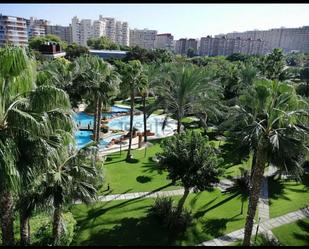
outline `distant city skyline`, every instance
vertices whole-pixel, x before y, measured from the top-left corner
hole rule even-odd
[[[237,31],[240,32],[251,30],[266,30],[274,28],[286,27],[287,28],[309,26],[308,12],[309,14],[309,4],[0,4],[0,13],[4,15],[9,15],[23,17],[28,19],[32,16],[50,21],[52,24],[67,25],[71,24],[71,19],[75,16],[81,19],[88,19],[97,20],[101,14],[106,17],[113,17],[120,21],[129,23],[129,29],[144,29],[144,28],[156,30],[160,33],[171,33],[175,40],[182,38],[198,38],[210,35],[215,35]]]

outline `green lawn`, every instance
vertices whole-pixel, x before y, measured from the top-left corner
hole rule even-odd
[[[136,192],[140,192],[178,189],[182,187],[180,186],[171,185],[171,181],[167,179],[167,171],[159,169],[157,163],[152,161],[152,157],[157,153],[161,151],[160,143],[162,139],[151,140],[152,146],[147,148],[146,155],[144,149],[140,150],[133,150],[132,153],[137,162],[133,163],[128,163],[125,161],[126,151],[122,151],[121,156],[119,152],[109,155],[103,167],[104,169],[104,180],[103,187],[98,191],[102,194],[114,194]],[[235,176],[240,174],[240,167],[246,168],[250,166],[252,162],[246,162],[236,165],[229,165],[221,179]],[[209,141],[217,148],[225,142],[223,141]],[[111,190],[107,191],[107,186],[108,182]]]
[[[222,177],[220,178],[228,178],[238,176],[240,176],[241,172],[241,168],[250,170],[251,168],[252,160],[252,156],[251,154],[248,160],[244,160],[239,164],[226,164],[224,165],[225,169],[225,171]]]
[[[158,169],[158,166],[156,162],[152,161],[152,157],[161,150],[160,145],[161,139],[159,140],[155,140],[149,141],[154,145],[146,149],[146,157],[145,154],[145,150],[133,150],[132,153],[137,163],[127,163],[125,159],[127,151],[122,151],[122,155],[116,153],[109,155],[103,167],[104,169],[104,176],[105,178],[103,187],[100,189],[100,193],[108,194],[151,191],[168,190],[182,188],[179,186],[171,186],[171,180],[167,180],[167,172]],[[108,182],[110,185],[110,191],[106,191]]]
[[[308,246],[309,244],[309,218],[305,218],[307,219],[300,220],[293,223],[287,224],[273,229],[272,231],[281,243],[286,246]]]
[[[154,201],[154,199],[141,199],[118,201],[103,202],[94,204],[88,207],[82,204],[72,206],[71,210],[78,223],[78,228],[73,245],[195,245],[241,228],[244,224],[247,210],[247,203],[245,203],[244,214],[240,214],[241,201],[238,196],[227,194],[223,194],[217,189],[210,192],[205,191],[197,194],[190,194],[186,202],[186,207],[191,210],[194,218],[193,225],[187,229],[184,235],[177,238],[168,238],[166,230],[161,227],[157,220],[154,220],[147,217],[147,211]],[[179,200],[180,196],[174,197],[175,202]]]
[[[304,207],[309,204],[309,193],[308,189],[309,183],[309,176],[306,174],[302,183],[294,182],[296,181],[281,180],[270,178],[269,181],[269,191],[270,217],[272,218],[283,215],[287,213],[292,212]]]

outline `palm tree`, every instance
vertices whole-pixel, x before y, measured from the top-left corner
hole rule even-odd
[[[254,163],[251,175],[249,204],[245,228],[244,245],[250,245],[253,223],[259,197],[261,185],[265,167],[269,163],[281,169],[300,177],[302,173],[302,163],[308,153],[308,148],[305,146],[308,141],[308,104],[296,94],[293,86],[275,81],[262,80],[256,82],[251,90],[240,97],[241,106],[234,107],[236,114],[231,117],[229,122],[234,122],[238,129],[238,134],[242,139],[242,143],[246,144],[254,154]]]
[[[147,79],[144,72],[143,71],[143,67],[140,61],[138,60],[132,60],[127,63],[119,62],[117,63],[119,71],[122,76],[122,86],[121,84],[122,95],[127,95],[129,92],[130,96],[130,120],[129,141],[129,145],[127,154],[126,161],[130,161],[131,157],[132,157],[131,152],[132,141],[133,131],[134,106],[135,100],[135,96],[136,92],[141,92],[141,89],[145,89],[145,85],[147,84]]]
[[[18,164],[20,160],[20,151],[24,148],[19,148],[18,141],[25,135],[33,139],[44,140],[48,141],[52,144],[52,139],[45,139],[51,135],[54,129],[61,127],[66,123],[65,129],[70,129],[72,126],[72,121],[70,115],[62,113],[61,106],[67,110],[71,109],[67,94],[63,91],[50,86],[45,86],[35,87],[35,79],[36,73],[34,61],[28,58],[24,50],[20,48],[10,47],[0,48],[0,61],[1,65],[0,74],[1,89],[0,108],[0,183],[0,201],[2,236],[3,245],[14,245],[13,224],[13,216],[14,200],[13,195],[18,194],[21,186],[21,173]]]
[[[160,84],[157,88],[157,94],[159,95],[157,100],[158,106],[162,106],[165,110],[166,113],[170,113],[176,116],[177,122],[177,132],[180,133],[181,124],[181,120],[185,115],[189,113],[193,113],[193,107],[198,101],[198,97],[201,93],[205,93],[209,87],[210,78],[209,77],[209,72],[208,72],[202,68],[200,68],[191,64],[182,64],[178,65],[174,64],[167,64],[163,70]]]
[[[144,131],[144,143],[147,143],[147,118],[151,112],[150,109],[146,109],[146,100],[149,95],[150,94],[154,95],[154,89],[155,85],[158,81],[158,64],[151,63],[153,64],[147,64],[143,65],[145,71],[146,77],[147,80],[145,85],[143,85],[143,87],[140,92],[140,94],[142,97],[143,111]]]
[[[79,58],[75,61],[76,67],[80,67],[80,76],[76,81],[78,82],[77,87],[79,91],[83,92],[86,98],[94,99],[95,107],[93,133],[95,142],[99,142],[99,137],[101,121],[101,116],[102,104],[106,105],[110,101],[111,97],[116,96],[118,88],[120,81],[119,76],[115,71],[113,66],[96,56],[84,56]]]
[[[89,203],[96,199],[96,189],[92,183],[100,172],[96,171],[96,166],[85,162],[83,152],[84,148],[76,152],[70,153],[64,148],[60,148],[60,156],[58,161],[53,162],[51,166],[44,175],[43,178],[42,188],[43,196],[52,203],[54,209],[53,216],[53,227],[52,231],[53,237],[53,244],[58,246],[61,242],[62,230],[62,214],[64,205],[72,203],[74,200],[78,199],[86,203]]]
[[[208,137],[203,137],[199,132],[193,131],[187,131],[170,137],[162,141],[163,152],[159,154],[163,159],[159,162],[168,169],[168,178],[173,180],[173,182],[180,181],[184,188],[184,194],[178,203],[177,212],[179,215],[183,208],[186,199],[190,191],[190,188],[201,191],[212,188],[213,184],[219,182],[219,177],[222,172],[219,159],[216,151],[208,142]]]

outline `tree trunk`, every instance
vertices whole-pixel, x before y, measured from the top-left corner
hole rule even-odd
[[[95,141],[99,142],[100,138],[101,122],[101,118],[102,102],[100,98],[98,100],[98,108],[97,117],[96,131],[97,133],[96,138],[97,140]]]
[[[94,116],[93,131],[93,140],[96,141],[96,137],[97,133],[96,131],[97,125],[96,126],[97,121],[97,117],[98,105],[98,97],[96,93],[95,100],[95,107]]]
[[[134,97],[135,97],[134,93],[134,89],[131,89],[131,100],[130,117],[130,123],[129,140],[129,145],[127,154],[126,161],[129,161],[131,157],[131,149],[132,141],[133,129],[134,107]]]
[[[177,208],[177,214],[179,215],[181,212],[183,208],[185,201],[189,194],[189,188],[185,188],[184,190],[184,194],[180,200],[179,201]]]
[[[265,150],[266,143],[265,139],[261,138],[258,145],[256,156],[256,165],[255,165],[252,177],[249,198],[249,203],[246,221],[244,234],[244,238],[243,245],[246,246],[250,246],[250,241],[252,233],[253,226],[253,222],[255,215],[259,198],[261,190],[261,186],[266,162],[266,148]]]
[[[181,122],[179,117],[177,120],[177,132],[179,135],[180,132]]]
[[[243,214],[244,200],[242,198],[241,202],[242,202],[241,206],[241,210],[240,214]]]
[[[61,206],[59,205],[55,205],[55,208],[53,216],[53,244],[55,245],[59,245],[61,234],[62,233],[61,228]]]
[[[20,213],[20,236],[21,242],[20,240],[21,246],[25,246],[30,245],[30,224],[29,222],[30,218],[26,213],[25,211],[21,210]]]
[[[252,181],[253,174],[256,161],[256,153],[254,150],[253,155],[251,167],[250,182]]]
[[[14,224],[13,215],[13,205],[14,207],[13,198],[11,192],[5,190],[1,192],[0,203],[0,217],[1,221],[2,237],[2,245],[7,246],[12,246],[15,244],[14,237],[14,229],[13,222]]]
[[[143,105],[143,113],[144,129],[144,143],[148,142],[147,141],[147,125],[146,121],[147,123],[146,110],[146,96],[144,96],[142,97]]]

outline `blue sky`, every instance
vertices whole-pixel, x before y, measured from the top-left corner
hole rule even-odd
[[[213,35],[236,31],[241,31],[257,29],[266,29],[284,27],[297,27],[309,25],[309,4],[0,4],[0,13],[7,15],[19,16],[27,18],[33,16],[49,20],[54,24],[68,25],[71,21],[71,18],[76,15],[80,18],[98,19],[100,14],[107,17],[114,17],[119,20],[128,22],[130,28],[145,28],[158,30],[159,34],[168,32],[173,34],[175,39],[184,38],[197,38],[208,35]]]

